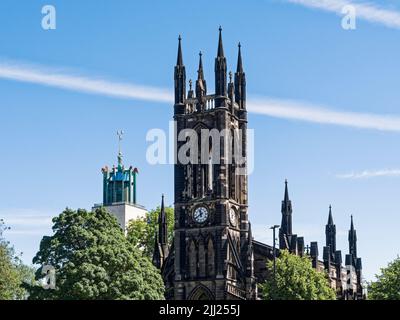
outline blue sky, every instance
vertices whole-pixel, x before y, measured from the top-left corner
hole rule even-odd
[[[399,60],[400,6],[396,1],[379,1],[379,6],[395,16],[380,15],[377,22],[364,14],[364,1],[352,1],[361,8],[356,30],[342,30],[340,15],[334,12],[334,5],[345,1],[326,0],[326,8],[313,8],[312,0],[226,1],[84,1],[39,1],[3,0],[0,4],[0,140],[2,177],[0,185],[0,214],[13,229],[6,235],[28,264],[37,250],[42,236],[50,233],[50,219],[66,207],[89,208],[102,200],[101,166],[116,163],[118,128],[125,131],[123,150],[125,163],[139,167],[138,200],[149,209],[158,205],[163,192],[169,205],[173,203],[173,167],[169,165],[150,166],[146,161],[146,133],[153,128],[167,129],[172,116],[172,106],[158,97],[143,99],[128,97],[129,93],[110,95],[52,86],[54,80],[26,81],[26,71],[31,70],[50,75],[58,74],[104,80],[109,84],[129,84],[149,88],[172,91],[178,34],[182,34],[184,59],[188,79],[196,76],[198,51],[202,49],[206,78],[209,88],[213,88],[213,68],[217,48],[218,26],[222,24],[225,52],[230,70],[236,68],[237,43],[241,40],[249,99],[259,101],[265,110],[249,113],[249,127],[255,131],[255,169],[249,180],[249,211],[256,239],[271,242],[269,226],[280,222],[280,210],[285,178],[289,179],[289,190],[293,205],[293,231],[305,237],[306,242],[318,241],[321,253],[329,204],[333,206],[334,221],[337,227],[337,243],[343,254],[348,253],[347,234],[352,213],[358,235],[358,252],[363,259],[364,275],[368,280],[399,253],[399,208],[397,203],[400,180]],[[57,29],[45,31],[41,27],[41,8],[48,3],[57,9]],[[25,76],[5,76],[5,66],[12,66]],[[278,104],[278,112],[272,115],[271,100]],[[289,117],[284,115],[289,102],[291,110]],[[322,110],[324,121],[314,116]],[[367,129],[360,121],[367,117]]]

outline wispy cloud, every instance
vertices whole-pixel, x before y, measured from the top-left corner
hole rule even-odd
[[[249,111],[270,116],[281,118],[300,120],[317,123],[337,125],[359,128],[380,130],[385,131],[400,131],[400,117],[392,115],[383,115],[363,113],[349,112],[332,110],[325,107],[292,100],[272,99],[265,98],[255,101],[249,101]]]
[[[150,87],[111,81],[100,78],[91,78],[84,76],[73,74],[68,74],[59,69],[51,69],[40,66],[34,66],[26,64],[4,61],[0,62],[0,78],[13,80],[72,90],[80,92],[105,95],[108,96],[129,99],[136,99],[169,103],[173,103],[173,96],[169,90]]]
[[[103,78],[96,78],[67,73],[62,70],[49,69],[41,66],[33,66],[25,64],[15,63],[11,63],[7,61],[0,62],[0,78],[17,81],[37,84],[81,92],[108,96],[125,99],[131,99],[157,102],[173,104],[173,97],[169,89],[160,88],[130,84],[108,80]],[[298,101],[269,98],[262,98],[255,100],[251,100],[247,103],[249,112],[280,118],[297,120],[324,124],[339,125],[348,127],[400,132],[400,116],[349,112],[333,110],[326,107]]]
[[[352,5],[356,10],[357,19],[358,18],[371,22],[381,24],[387,27],[399,29],[400,27],[400,12],[398,11],[383,8],[373,3],[369,2],[358,2],[342,0],[284,0],[284,1],[312,8],[336,13],[337,14],[342,15],[342,10],[344,6],[348,5]]]
[[[400,176],[400,169],[386,169],[382,170],[377,170],[373,171],[367,170],[360,172],[356,173],[356,172],[349,173],[336,175],[337,178],[344,179],[363,179],[379,177],[395,177]]]

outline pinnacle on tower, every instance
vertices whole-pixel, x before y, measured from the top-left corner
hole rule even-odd
[[[202,59],[202,53],[200,50],[199,55],[199,67],[197,73],[198,71],[198,78],[196,82],[196,96],[198,99],[199,105],[202,105],[204,102],[204,97],[207,93],[207,89],[206,82],[204,78],[203,64]]]
[[[162,196],[161,209],[160,208],[159,224],[159,237],[160,244],[165,245],[168,243],[168,237],[167,222],[165,210],[164,201],[164,193]]]
[[[245,74],[243,70],[242,56],[241,51],[241,44],[239,41],[238,48],[238,55],[237,66],[237,70],[235,74],[235,101],[243,111],[246,109],[246,79]]]
[[[222,38],[222,28],[220,25],[219,30],[219,39],[218,48],[217,57],[224,57],[224,52]]]
[[[289,249],[292,244],[291,242],[292,232],[292,205],[289,196],[288,187],[288,183],[286,179],[285,182],[285,188],[284,199],[282,202],[281,212],[282,214],[281,226],[279,230],[279,235],[280,249]]]
[[[356,231],[354,228],[353,217],[351,214],[351,224],[349,232],[348,241],[349,239],[349,253],[352,255],[353,259],[353,265],[354,267],[356,262],[357,256],[357,238]]]
[[[285,191],[284,198],[284,202],[287,203],[291,200],[289,200],[288,187],[288,182],[286,178],[285,183]]]
[[[181,44],[181,39],[182,41],[181,35],[179,35],[178,40],[179,44],[178,42],[178,49],[177,62],[177,66],[183,66],[183,60]]]
[[[204,80],[203,61],[202,63],[202,53],[200,50],[199,55],[199,62],[198,75],[198,79]]]
[[[330,251],[330,261],[335,262],[336,242],[336,227],[333,221],[332,208],[330,204],[329,209],[328,221],[325,228],[326,242],[326,247],[328,247]]]
[[[333,222],[332,211],[332,207],[330,204],[329,209],[328,223],[326,224],[330,225],[333,225],[334,224]]]
[[[218,49],[217,56],[215,60],[215,95],[218,97],[216,103],[216,107],[221,107],[225,106],[225,100],[227,96],[227,66],[226,59],[224,55],[223,45],[222,38],[222,29],[220,26],[219,31],[219,36]]]
[[[238,48],[238,56],[237,69],[237,73],[243,73],[243,67],[241,51],[241,44],[239,41]]]
[[[177,63],[175,67],[174,77],[175,85],[175,114],[183,114],[185,110],[184,106],[184,102],[186,98],[186,74],[185,67],[183,63],[182,47],[181,42],[182,39],[180,35],[178,38],[178,44]]]

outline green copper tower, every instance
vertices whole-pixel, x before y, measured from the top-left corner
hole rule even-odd
[[[117,160],[118,164],[110,169],[106,166],[102,168],[103,180],[103,203],[95,205],[94,208],[100,207],[104,207],[112,214],[116,217],[122,228],[126,230],[126,228],[130,220],[145,217],[146,213],[145,208],[137,203],[137,181],[138,169],[131,166],[127,168],[123,165],[121,147],[121,143],[123,132],[119,130],[117,133],[119,141],[119,148]]]

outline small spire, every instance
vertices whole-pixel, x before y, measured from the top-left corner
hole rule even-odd
[[[189,90],[192,91],[192,79],[189,79]]]
[[[286,178],[285,180],[285,191],[284,200],[285,202],[289,201],[288,186],[288,182]]]
[[[165,210],[164,201],[164,194],[162,194],[161,209],[160,208],[159,223],[159,236],[158,236],[160,244],[167,244],[167,222]]]
[[[181,35],[179,35],[178,40],[179,41],[178,48],[177,65],[178,66],[183,66],[182,50],[181,45],[181,39],[182,41]]]
[[[204,78],[203,64],[202,61],[202,53],[200,50],[199,55],[199,61],[198,78],[199,80],[203,80]]]
[[[161,208],[160,211],[160,217],[159,219],[160,223],[165,223],[166,218],[165,215],[164,197],[164,194],[162,194]]]
[[[332,211],[332,207],[330,204],[329,209],[329,214],[328,221],[328,225],[332,225],[334,224],[333,222]]]
[[[351,215],[351,224],[350,229],[348,234],[349,248],[349,254],[352,255],[352,264],[355,268],[356,264],[357,252],[357,247],[356,242],[357,244],[357,238],[356,231],[354,228],[353,219],[353,215]]]
[[[241,52],[241,44],[239,41],[238,46],[238,56],[237,69],[237,73],[243,73],[243,68]]]
[[[223,43],[222,40],[222,28],[220,25],[219,30],[219,39],[218,50],[217,57],[224,57]]]

